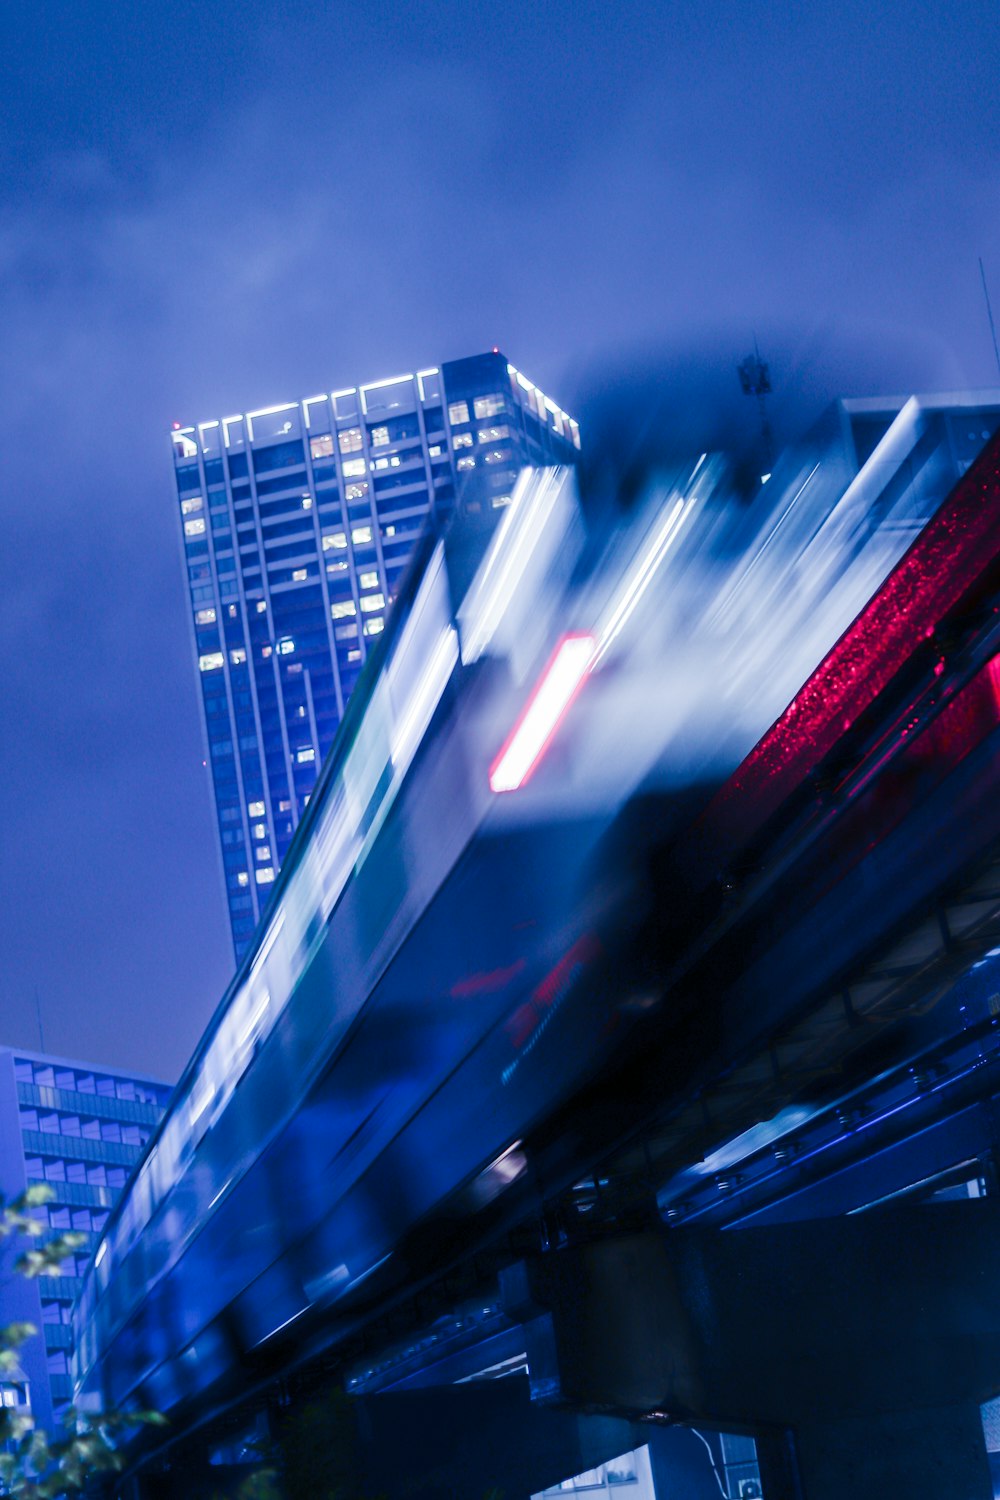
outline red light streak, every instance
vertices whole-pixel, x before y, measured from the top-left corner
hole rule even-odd
[[[593,636],[586,634],[567,634],[560,640],[509,736],[490,769],[490,787],[496,793],[515,790],[524,785],[533,773],[583,685],[594,659],[596,643]]]
[[[923,641],[931,638],[940,622],[983,581],[1000,556],[1000,437],[991,441],[912,544],[897,566],[773,725],[714,799],[707,816],[731,850],[747,841],[835,745],[845,726],[856,722]]]

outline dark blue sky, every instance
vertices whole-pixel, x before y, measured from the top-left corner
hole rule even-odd
[[[755,329],[773,364],[778,422],[796,394],[996,383],[975,258],[982,253],[1000,303],[1000,22],[995,0],[848,0],[747,5],[744,0],[417,4],[36,2],[6,11],[0,130],[0,395],[3,415],[2,782],[6,815],[0,912],[0,1041],[37,1045],[33,993],[40,993],[48,1049],[176,1076],[226,983],[231,963],[200,737],[165,431],[171,421],[243,410],[499,345],[571,410],[615,370],[694,367],[702,388],[726,389]]]

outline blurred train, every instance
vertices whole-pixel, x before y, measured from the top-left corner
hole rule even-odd
[[[958,767],[992,756],[1000,705],[996,601],[1000,594],[1000,446],[994,441],[927,525],[926,492],[894,480],[925,429],[918,404],[906,405],[849,484],[799,453],[746,510],[734,507],[725,461],[708,454],[650,478],[641,503],[612,519],[587,520],[569,470],[525,471],[489,543],[460,523],[425,538],[379,646],[367,665],[247,956],[226,993],[99,1245],[75,1312],[76,1372],[82,1399],[157,1407],[183,1426],[288,1364],[333,1342],[382,1300],[438,1269],[508,1195],[546,1190],[533,1144],[553,1131],[612,1066],[647,1095],[672,1023],[726,992],[728,1045],[751,1046],[780,997],[790,1008],[836,977],[845,953],[866,949],[1000,835],[1000,817],[973,784],[952,853],[931,871],[901,862],[890,842]],[[586,1129],[564,1127],[555,1153],[567,1178],[594,1165]],[[812,968],[794,989],[787,972],[806,953]]]

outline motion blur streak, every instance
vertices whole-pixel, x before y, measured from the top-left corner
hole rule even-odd
[[[598,664],[626,623],[652,580],[678,530],[687,507],[683,499],[678,499],[660,528],[649,548],[645,551],[635,569],[626,581],[620,597],[615,604],[607,621],[600,630],[598,647],[593,666]]]
[[[537,1185],[555,1192],[597,1170],[608,1147],[585,1102],[623,1078],[612,1112],[644,1128],[657,1109],[691,1110],[671,1144],[678,1171],[763,1121],[775,1122],[737,1146],[748,1150],[793,1125],[770,1066],[757,1070],[753,1051],[829,993],[1000,837],[995,661],[1000,645],[1000,447],[1000,398],[842,403],[823,429],[779,457],[768,485],[747,497],[723,454],[673,460],[614,505],[585,509],[570,469],[523,474],[514,511],[489,539],[481,516],[461,518],[421,542],[274,886],[258,935],[179,1084],[168,1114],[108,1225],[75,1307],[79,1391],[165,1409],[180,1431],[261,1375],[282,1371],[306,1338],[332,1348],[358,1318],[493,1234],[481,1212],[518,1216]],[[715,1098],[727,1132],[712,1139],[688,1093],[702,1068],[724,1078],[747,1055],[751,1105]],[[840,505],[872,455],[861,507]]]
[[[462,660],[466,665],[477,660],[499,633],[516,594],[531,598],[557,550],[561,549],[567,562],[573,549],[568,538],[573,502],[563,471],[557,469],[525,470],[521,473],[505,515],[458,614],[462,640]]]
[[[527,781],[552,739],[580,689],[594,661],[595,641],[591,635],[566,636],[560,643],[507,742],[490,771],[490,785],[493,792],[513,791]]]

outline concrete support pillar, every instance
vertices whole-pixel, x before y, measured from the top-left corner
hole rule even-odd
[[[887,1500],[921,1493],[949,1500],[992,1500],[993,1493],[978,1407],[1000,1389],[1000,1209],[992,1199],[919,1207],[900,1207],[858,1217],[731,1231],[685,1229],[616,1237],[536,1258],[504,1275],[506,1309],[523,1321],[535,1399],[638,1417],[646,1413],[716,1428],[770,1434],[761,1445],[767,1500]],[[787,1429],[792,1435],[791,1451],[779,1437]]]
[[[912,1500],[916,1496],[933,1496],[935,1500],[992,1500],[993,1489],[978,1405],[971,1403],[937,1409],[802,1422],[795,1429],[794,1444],[803,1500],[841,1500],[848,1494],[852,1500]]]

